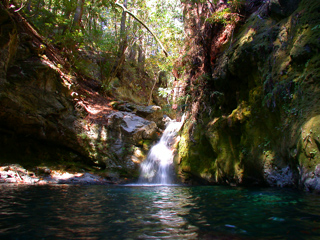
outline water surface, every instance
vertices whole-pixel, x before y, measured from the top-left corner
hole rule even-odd
[[[209,186],[198,186],[194,187],[176,186],[74,186],[67,185],[47,186],[30,186],[0,185],[0,239],[320,239],[320,196],[283,189],[255,189]]]

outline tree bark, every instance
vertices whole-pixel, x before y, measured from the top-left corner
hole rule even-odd
[[[152,101],[153,90],[154,90],[156,84],[159,77],[158,78],[158,74],[155,74],[155,80],[152,88],[150,94],[148,104],[148,106],[151,105]]]
[[[136,59],[137,53],[137,49],[138,47],[136,43],[134,43],[130,50],[129,57],[129,58],[131,61],[135,61]]]
[[[74,15],[73,24],[74,27],[80,27],[81,23],[81,20],[83,12],[84,0],[78,0],[77,5],[77,7]]]
[[[143,50],[143,41],[141,36],[139,43],[138,50],[138,62],[140,67],[142,71],[144,71],[145,57],[145,52]]]
[[[125,35],[126,27],[126,11],[124,10],[123,9],[121,21],[120,32],[121,35]],[[127,8],[127,0],[124,0],[123,7],[126,8]]]
[[[120,38],[119,53],[119,57],[121,57],[124,52],[123,50],[126,48],[127,41],[126,26],[126,12],[127,11],[123,10],[122,15],[120,29]],[[124,4],[123,5],[125,9],[127,6],[127,0],[124,0]]]

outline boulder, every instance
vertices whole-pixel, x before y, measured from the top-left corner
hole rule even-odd
[[[147,106],[137,105],[137,104],[120,101],[114,101],[111,105],[116,109],[120,110],[121,111],[131,112],[137,115],[150,121],[152,121],[156,123],[159,128],[164,129],[165,127],[165,123],[163,120],[164,118],[162,110],[161,112],[161,108],[162,107],[153,105]]]
[[[136,144],[142,139],[154,139],[156,136],[157,129],[157,125],[152,121],[147,120],[132,113],[119,111],[111,114],[108,117],[111,129],[118,129],[120,128],[119,134],[126,137],[128,141],[133,143]]]

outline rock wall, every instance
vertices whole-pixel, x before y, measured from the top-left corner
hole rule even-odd
[[[192,72],[187,70],[181,80],[189,83],[189,87],[200,89],[198,95],[193,97],[188,109],[191,115],[183,130],[176,161],[181,175],[184,180],[211,183],[222,183],[234,185],[264,185],[284,187],[297,187],[310,191],[320,191],[320,147],[319,143],[320,129],[319,84],[320,76],[319,53],[320,47],[319,2],[315,1],[247,1],[241,10],[247,17],[236,24],[232,33],[226,36],[226,41],[220,46],[211,35],[202,35],[208,29],[218,29],[221,34],[229,25],[209,24],[205,21],[198,32],[205,39],[198,44],[198,50],[188,56],[200,59]],[[196,9],[208,3],[200,3],[196,5],[190,1],[184,1]],[[200,53],[204,49],[212,49],[205,54]],[[200,67],[209,66],[204,71],[200,72]],[[215,5],[216,10],[225,3],[220,1],[222,5]],[[197,85],[196,79],[205,87]],[[213,47],[219,45],[218,51]],[[200,38],[195,34],[194,39]]]
[[[139,163],[143,158],[152,142],[158,137],[159,128],[155,122],[162,124],[162,115],[159,108],[150,106],[146,108],[133,104],[126,108],[126,103],[122,102],[123,109],[117,109],[110,100],[99,95],[96,88],[96,82],[90,78],[86,78],[66,69],[67,64],[63,58],[53,46],[46,44],[44,40],[18,12],[10,11],[0,4],[0,28],[1,32],[0,45],[0,163],[19,163],[25,167],[32,167],[44,165],[52,168],[65,169],[103,170],[105,177],[113,178],[130,177],[137,177]]]

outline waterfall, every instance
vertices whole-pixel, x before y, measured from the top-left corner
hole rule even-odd
[[[158,143],[151,148],[148,154],[147,158],[141,165],[141,172],[138,183],[141,184],[158,184],[163,185],[172,184],[174,181],[173,177],[174,175],[173,163],[174,151],[173,146],[177,133],[182,126],[185,118],[185,114],[182,118],[181,123],[173,120],[168,123],[165,130],[162,135]]]

